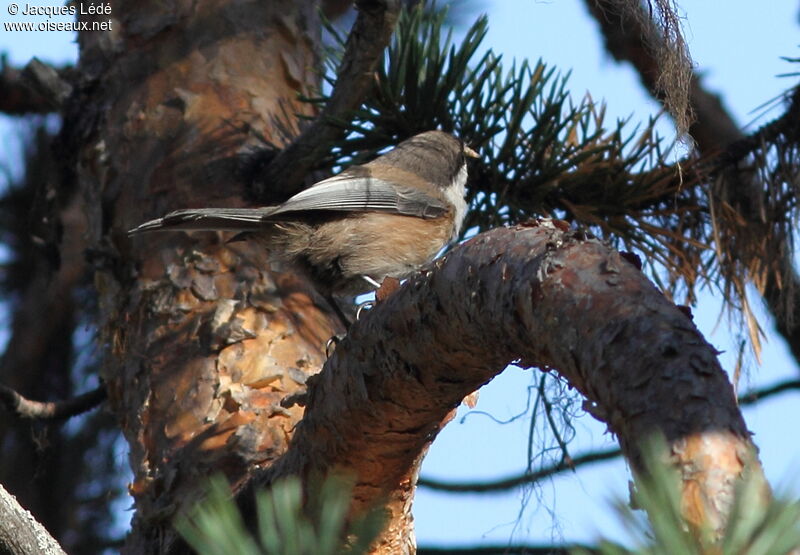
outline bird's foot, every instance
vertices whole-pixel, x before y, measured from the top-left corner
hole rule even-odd
[[[359,321],[361,317],[363,310],[370,310],[375,306],[375,301],[367,300],[357,305],[355,317],[355,321]]]
[[[325,348],[326,357],[330,358],[339,342],[341,342],[347,335],[342,334],[340,335],[335,335],[328,339],[326,343]]]

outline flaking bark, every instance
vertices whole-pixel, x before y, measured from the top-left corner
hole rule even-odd
[[[641,468],[640,444],[657,431],[669,442],[672,460],[683,472],[685,515],[691,524],[722,528],[735,487],[745,470],[762,473],[732,389],[714,351],[684,312],[665,298],[632,263],[599,242],[543,220],[535,226],[493,230],[474,238],[435,263],[432,270],[414,278],[355,324],[320,374],[310,381],[308,407],[286,454],[254,483],[257,487],[287,474],[314,475],[336,470],[356,474],[355,510],[361,510],[388,499],[389,523],[376,553],[413,553],[410,507],[422,455],[465,396],[493,378],[510,362],[556,370],[588,398],[588,409],[618,436],[624,452],[635,468]]]
[[[298,95],[310,96],[317,82],[319,26],[315,2],[290,0],[263,2],[131,2],[111,2],[113,33],[84,33],[79,36],[81,84],[68,104],[62,140],[86,201],[89,241],[95,264],[103,344],[108,347],[104,376],[111,406],[129,443],[136,514],[125,550],[132,553],[161,553],[176,539],[171,519],[194,502],[210,475],[221,471],[236,485],[283,453],[303,409],[280,407],[281,398],[302,389],[304,381],[322,366],[325,341],[338,331],[326,305],[300,277],[272,272],[260,249],[245,243],[227,244],[219,234],[158,234],[130,241],[124,232],[140,222],[179,207],[243,205],[248,191],[235,172],[242,153],[268,142],[281,146],[297,129],[297,113],[313,116],[311,105],[298,101]]]

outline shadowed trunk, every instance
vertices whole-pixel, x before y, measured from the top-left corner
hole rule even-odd
[[[113,34],[85,33],[80,36],[83,88],[77,92],[66,122],[65,149],[77,152],[77,178],[87,203],[89,238],[98,269],[96,276],[103,341],[110,351],[104,373],[111,404],[129,441],[136,515],[126,549],[133,553],[161,551],[172,542],[171,519],[178,510],[192,502],[208,476],[221,470],[235,484],[282,454],[303,410],[282,408],[279,400],[301,388],[307,377],[320,369],[325,341],[336,332],[333,319],[318,307],[326,304],[297,276],[271,273],[261,251],[246,243],[227,244],[219,234],[155,234],[129,241],[124,232],[144,220],[179,207],[244,205],[245,187],[235,179],[238,157],[247,146],[263,146],[262,139],[279,145],[298,130],[295,113],[309,113],[310,105],[298,103],[297,94],[310,94],[317,81],[318,24],[315,2],[286,1],[257,3],[217,2],[112,2]]]

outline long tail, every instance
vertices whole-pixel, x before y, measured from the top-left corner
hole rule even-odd
[[[172,212],[160,218],[146,222],[128,231],[129,236],[152,231],[203,230],[250,231],[261,229],[265,224],[269,215],[275,210],[272,206],[264,208],[221,208],[187,209]]]

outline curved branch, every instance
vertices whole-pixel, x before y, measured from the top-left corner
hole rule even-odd
[[[43,420],[63,420],[84,413],[96,407],[106,399],[107,395],[105,387],[101,386],[95,389],[72,398],[53,402],[44,402],[29,400],[11,388],[0,384],[0,404],[20,418]]]
[[[554,368],[589,399],[593,415],[603,419],[620,440],[623,451],[636,470],[641,467],[640,442],[657,431],[671,444],[673,462],[685,472],[688,517],[695,524],[723,525],[734,487],[745,469],[762,474],[730,384],[711,347],[686,315],[665,298],[634,265],[583,232],[567,232],[562,222],[543,220],[524,226],[491,230],[461,245],[408,283],[352,326],[321,373],[309,381],[308,407],[285,456],[246,487],[241,502],[250,504],[252,490],[285,475],[314,476],[336,470],[356,475],[353,508],[357,511],[386,500],[389,521],[380,548],[400,554],[409,550],[410,505],[422,457],[431,441],[452,416],[463,397],[490,380],[509,363]]]
[[[400,0],[356,0],[358,16],[348,37],[343,58],[339,67],[336,83],[329,100],[316,120],[304,130],[298,138],[275,157],[254,185],[254,191],[258,198],[263,198],[267,191],[275,191],[275,183],[281,183],[280,187],[287,195],[301,189],[305,178],[316,163],[328,152],[330,145],[342,131],[330,123],[334,120],[347,118],[349,112],[358,107],[373,80],[373,72],[390,39],[397,20],[400,8]]]

